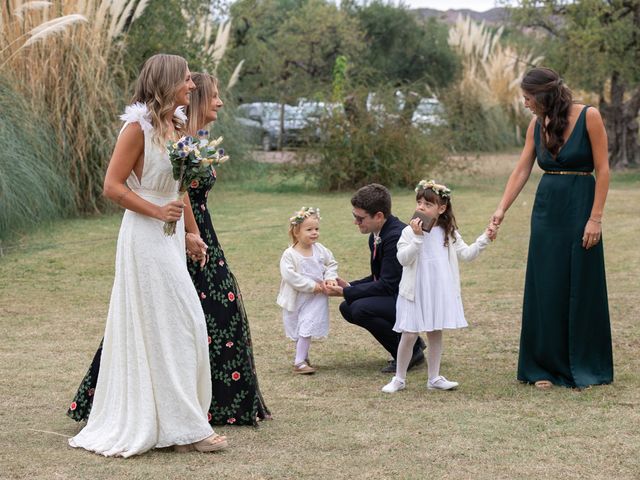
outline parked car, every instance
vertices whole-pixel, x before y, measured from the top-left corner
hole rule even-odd
[[[433,126],[441,126],[447,123],[444,117],[444,110],[441,104],[437,98],[433,97],[431,98],[422,98],[412,116],[412,124],[419,128],[425,128],[427,129]]]
[[[255,103],[242,104],[237,107],[236,121],[245,128],[248,138],[255,143],[260,145],[265,152],[276,148],[281,135],[281,105],[273,102],[253,102]],[[284,104],[284,120],[282,142],[282,146],[299,144],[304,141],[307,123],[296,107]]]

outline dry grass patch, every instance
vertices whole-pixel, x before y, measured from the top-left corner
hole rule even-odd
[[[511,210],[497,240],[477,262],[461,265],[464,304],[470,328],[446,334],[442,373],[462,383],[457,392],[432,392],[425,390],[426,368],[410,372],[407,390],[389,397],[378,391],[390,378],[378,372],[387,356],[366,332],[343,321],[333,300],[330,338],[312,345],[311,360],[320,367],[318,374],[304,378],[289,373],[294,344],[283,337],[279,308],[274,304],[279,282],[277,263],[286,243],[286,220],[300,205],[317,205],[323,210],[322,242],[334,251],[343,276],[353,278],[366,274],[366,239],[353,227],[348,194],[265,194],[215,187],[210,204],[227,258],[240,283],[250,319],[261,386],[275,419],[255,429],[246,426],[219,429],[230,437],[231,448],[222,454],[208,455],[155,451],[133,459],[108,459],[66,447],[66,439],[80,428],[63,415],[102,335],[112,280],[118,216],[61,222],[24,240],[25,247],[0,260],[0,306],[2,342],[0,348],[0,477],[21,479],[112,478],[266,479],[295,478],[454,478],[459,479],[602,478],[633,479],[640,473],[638,428],[640,308],[636,299],[640,267],[640,253],[633,248],[640,225],[640,182],[617,181],[615,175],[605,215],[605,248],[613,332],[616,377],[613,385],[579,391],[557,388],[545,393],[517,383],[515,375],[529,221],[535,178]],[[501,194],[505,173],[480,178],[450,171],[440,178],[454,185],[454,206],[464,235],[471,239],[481,232]],[[412,191],[398,191],[394,193],[394,210],[402,219],[413,211]]]

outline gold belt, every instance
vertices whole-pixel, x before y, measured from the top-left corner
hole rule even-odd
[[[573,171],[544,171],[545,174],[562,175],[579,175],[584,176],[591,175],[591,172]]]

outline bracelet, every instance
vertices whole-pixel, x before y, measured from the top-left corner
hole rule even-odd
[[[588,220],[598,224],[602,224],[602,221],[600,220],[595,220],[595,219],[591,217],[590,216]]]

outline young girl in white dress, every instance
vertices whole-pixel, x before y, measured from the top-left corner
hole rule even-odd
[[[382,388],[382,392],[393,393],[405,388],[407,368],[412,355],[413,346],[420,332],[427,332],[428,389],[449,390],[457,387],[459,383],[448,380],[439,373],[442,350],[442,330],[467,327],[461,299],[458,266],[458,258],[469,262],[477,257],[495,236],[495,232],[489,227],[472,245],[467,245],[460,236],[452,209],[449,188],[423,179],[416,188],[417,210],[437,219],[430,232],[423,232],[421,219],[415,217],[404,230],[397,245],[397,257],[403,268],[396,308],[396,320],[394,331],[402,333],[398,349],[396,374],[388,384]]]
[[[297,342],[293,371],[297,374],[312,374],[317,370],[311,366],[308,357],[312,337],[316,338],[327,337],[329,329],[329,306],[326,286],[336,286],[337,264],[331,251],[318,242],[319,234],[319,208],[304,207],[289,219],[289,235],[292,245],[284,251],[280,263],[280,270],[282,278],[277,304],[283,308],[283,318],[285,333],[287,337]]]

